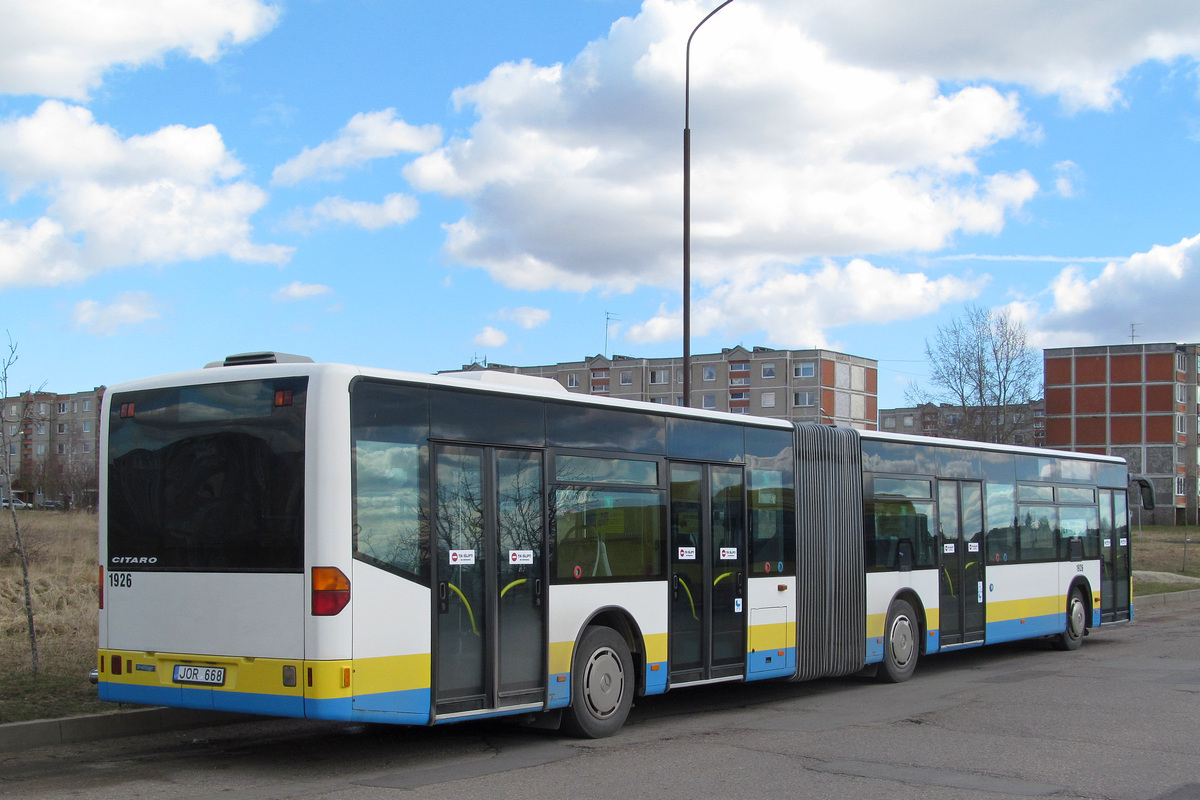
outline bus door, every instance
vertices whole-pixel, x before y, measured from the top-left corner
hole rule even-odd
[[[982,642],[985,634],[985,611],[982,489],[980,483],[972,481],[938,481],[940,540],[942,544],[940,579],[940,646],[949,646]]]
[[[435,716],[544,703],[546,687],[545,526],[542,453],[486,447],[434,445],[433,524],[436,547],[433,572],[435,603],[433,634]]]
[[[675,684],[743,676],[746,667],[746,614],[744,610],[746,590],[745,499],[743,470],[740,466],[680,463],[670,465],[671,588],[670,681]]]
[[[1100,489],[1101,539],[1101,622],[1107,622],[1130,619],[1130,542],[1126,491]]]

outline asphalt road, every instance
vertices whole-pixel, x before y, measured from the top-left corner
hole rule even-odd
[[[1075,653],[1061,653],[1040,642],[986,648],[925,659],[907,684],[886,685],[860,678],[797,684],[724,685],[639,700],[623,733],[602,741],[580,741],[500,723],[473,723],[422,729],[271,720],[0,754],[0,798],[221,798],[443,798],[457,800],[545,797],[594,798],[953,798],[1044,797],[1200,800],[1200,601],[1186,606],[1139,611],[1136,623],[1097,630]]]

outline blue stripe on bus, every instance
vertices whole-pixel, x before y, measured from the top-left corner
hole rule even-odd
[[[1062,612],[1034,617],[988,622],[986,626],[986,643],[1004,642],[1062,633],[1066,627],[1066,613]]]
[[[654,694],[661,694],[667,691],[669,671],[667,662],[658,662],[655,664],[648,664],[646,668],[645,683],[645,694],[649,695]]]
[[[101,681],[98,686],[100,698],[109,702],[130,703],[267,715],[297,717],[305,717],[303,697],[226,691],[200,688],[132,685]]]
[[[789,647],[784,650],[784,655],[780,656],[778,650],[759,651],[748,654],[746,681],[782,677],[789,677],[795,673],[796,667],[796,651],[794,647]]]

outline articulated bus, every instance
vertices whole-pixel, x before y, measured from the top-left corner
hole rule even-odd
[[[570,394],[551,381],[487,371],[433,376],[357,368],[271,352],[229,357],[202,370],[116,385],[105,395],[101,447],[98,693],[104,700],[298,717],[426,725],[485,716],[518,715],[586,737],[610,736],[623,725],[634,698],[692,685],[770,679],[803,680],[871,671],[892,682],[908,679],[920,657],[954,649],[1039,636],[1072,650],[1092,628],[1132,617],[1126,467],[1118,458],[882,434]]]

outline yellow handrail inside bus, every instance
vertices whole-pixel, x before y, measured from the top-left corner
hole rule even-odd
[[[525,583],[528,580],[523,578],[522,579],[518,579],[511,582],[503,588],[500,594],[502,598],[511,588],[517,585]]]
[[[478,636],[480,634],[477,628],[474,618],[470,603],[460,589],[452,583],[447,582],[447,586],[459,596],[467,611],[473,632]]]
[[[713,583],[714,587],[722,580],[727,577],[731,576],[734,573],[728,572],[722,574],[715,579]]]
[[[681,576],[677,576],[679,585],[683,588],[687,595],[693,618],[694,619],[698,620],[695,609],[694,600],[686,581]]]

